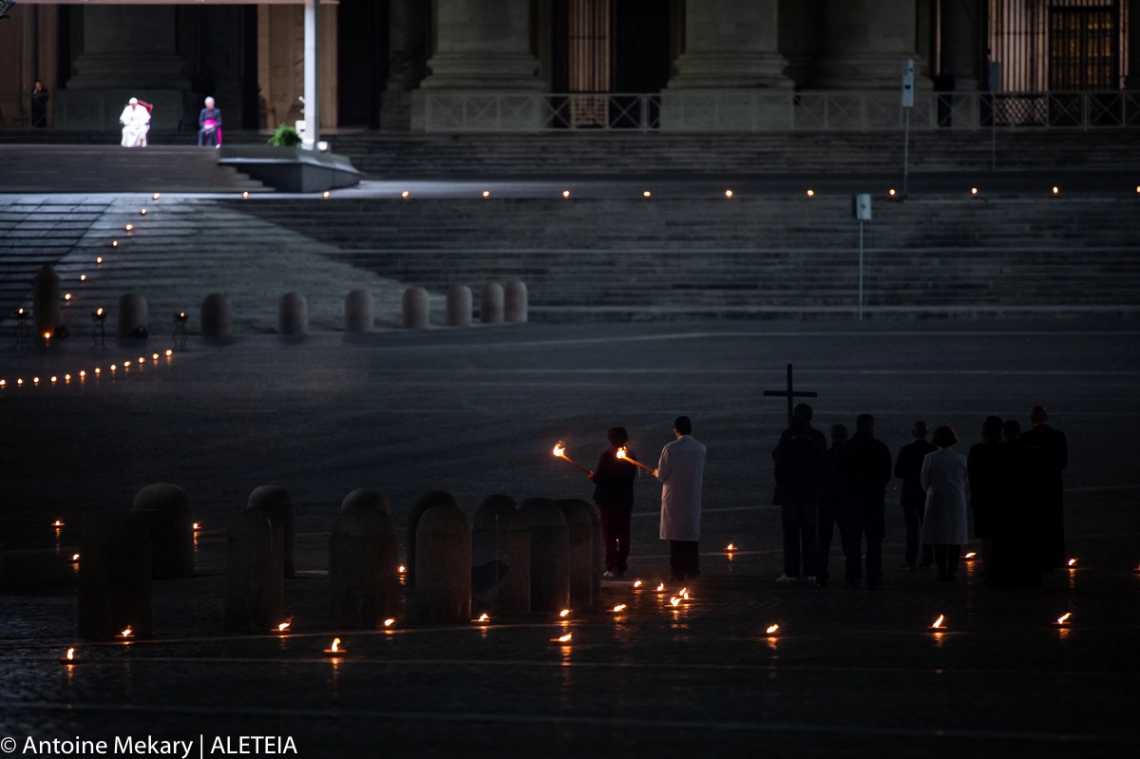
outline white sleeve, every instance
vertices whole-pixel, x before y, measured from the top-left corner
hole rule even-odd
[[[662,449],[659,460],[658,467],[657,479],[662,482],[667,481],[672,471],[671,462],[668,453],[668,446]]]
[[[931,454],[927,454],[924,458],[920,475],[920,484],[922,485],[923,489],[929,491],[931,484],[930,466],[931,464]]]

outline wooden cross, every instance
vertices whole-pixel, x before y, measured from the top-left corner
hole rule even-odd
[[[770,397],[787,397],[788,425],[790,430],[792,424],[794,403],[793,398],[813,398],[818,397],[816,392],[800,391],[794,391],[793,386],[793,365],[790,363],[786,365],[787,369],[787,373],[786,390],[782,391],[768,390],[763,391],[763,396]]]

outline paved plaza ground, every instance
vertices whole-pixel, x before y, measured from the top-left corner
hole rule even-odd
[[[51,351],[1,352],[0,533],[7,557],[0,609],[0,739],[145,737],[212,742],[213,735],[291,735],[301,756],[629,756],[1136,756],[1140,744],[1135,719],[1140,572],[1140,446],[1132,432],[1140,415],[1140,331],[1132,321],[782,323],[722,321],[386,331],[358,339],[323,331],[297,344],[258,334],[219,348],[190,339],[189,351],[151,360],[169,341],[91,349],[85,339]],[[549,452],[559,438],[582,463],[592,464],[605,446],[605,429],[623,423],[640,458],[654,460],[678,413],[693,417],[695,436],[708,445],[700,579],[681,608],[631,584],[665,577],[668,548],[657,539],[658,484],[638,480],[630,576],[604,586],[606,604],[628,603],[625,613],[579,612],[564,623],[543,617],[495,620],[490,626],[418,627],[402,621],[394,631],[344,634],[327,625],[327,534],[344,494],[370,486],[386,494],[401,535],[411,499],[430,488],[451,491],[469,515],[487,494],[590,498],[590,483]],[[781,568],[779,513],[772,505],[771,449],[785,420],[785,405],[761,391],[782,388],[787,362],[794,362],[797,387],[817,391],[816,424],[822,428],[872,412],[881,437],[897,452],[914,418],[957,428],[965,451],[988,413],[1022,420],[1040,402],[1070,439],[1070,466],[1065,475],[1068,549],[1079,568],[1048,575],[1041,590],[1003,593],[983,587],[977,562],[952,586],[936,585],[933,573],[900,571],[903,531],[896,486],[888,494],[884,584],[875,591],[776,584]],[[143,484],[177,482],[189,492],[200,524],[196,578],[154,584],[154,640],[128,646],[77,644],[76,603],[66,560],[89,513],[126,506]],[[286,608],[296,617],[293,636],[232,637],[221,634],[225,525],[254,487],[269,482],[290,488],[298,505],[298,577],[286,584]],[[64,579],[63,586],[13,589],[30,567]],[[333,663],[320,653],[339,633],[351,654]],[[55,659],[74,643],[87,664],[65,669]],[[575,635],[569,648],[550,643],[566,625]],[[1050,626],[1064,612],[1074,613],[1070,629]],[[928,625],[943,613],[949,628],[937,634]],[[66,522],[57,540],[50,521]]]

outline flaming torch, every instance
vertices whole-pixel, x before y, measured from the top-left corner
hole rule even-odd
[[[653,468],[641,463],[630,457],[626,447],[620,447],[616,453],[616,457],[621,460],[625,461],[639,468],[651,473],[653,472]]]
[[[589,470],[577,463],[567,456],[565,452],[566,450],[564,443],[560,441],[553,447],[552,454],[556,457],[562,459],[578,469],[584,473],[589,474]]]

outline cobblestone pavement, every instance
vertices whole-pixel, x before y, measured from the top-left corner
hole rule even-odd
[[[60,374],[140,353],[137,347],[114,347],[98,358],[78,343],[53,353],[0,353],[1,462],[0,496],[6,584],[30,570],[54,585],[0,594],[0,739],[145,737],[212,742],[213,736],[291,735],[301,756],[699,755],[858,756],[1136,756],[1140,735],[1132,718],[1137,678],[1140,448],[1128,433],[1139,413],[1137,333],[1130,323],[1044,322],[1031,323],[762,325],[725,322],[385,332],[354,343],[326,333],[298,345],[258,336],[221,349],[202,346],[97,381],[11,386],[13,377]],[[633,560],[626,581],[605,584],[605,605],[630,604],[625,612],[576,611],[566,623],[540,616],[449,627],[400,626],[389,632],[347,633],[329,628],[326,596],[327,532],[341,497],[354,487],[375,486],[387,495],[401,530],[411,497],[432,487],[452,490],[469,513],[487,493],[589,497],[588,483],[548,454],[557,438],[585,463],[603,449],[605,428],[624,423],[643,459],[653,459],[677,413],[688,413],[709,450],[701,578],[679,609],[631,583],[662,579],[667,551],[656,537],[654,482],[638,481]],[[1068,546],[1079,568],[1052,573],[1038,592],[1002,593],[983,587],[976,562],[954,586],[937,586],[931,573],[900,571],[902,528],[895,489],[889,496],[884,586],[874,591],[775,584],[781,561],[778,512],[771,507],[771,451],[785,408],[760,392],[782,386],[787,361],[795,362],[797,385],[821,393],[815,405],[819,427],[874,412],[882,438],[896,451],[912,418],[955,425],[967,445],[986,413],[1023,418],[1033,403],[1045,403],[1070,440],[1072,465],[1066,474]],[[124,506],[143,483],[166,480],[188,488],[200,522],[196,578],[155,584],[154,641],[77,647],[86,664],[68,668],[55,661],[76,636],[76,607],[67,561],[86,516],[96,509]],[[285,587],[296,633],[235,638],[220,633],[224,524],[254,486],[268,481],[288,486],[299,501],[298,577]],[[337,662],[320,654],[335,633],[350,653]],[[569,648],[550,642],[566,627],[575,635]],[[1065,611],[1074,615],[1067,630],[1050,624]],[[946,615],[946,632],[928,629],[937,615]],[[57,517],[66,523],[57,540],[48,523]]]

